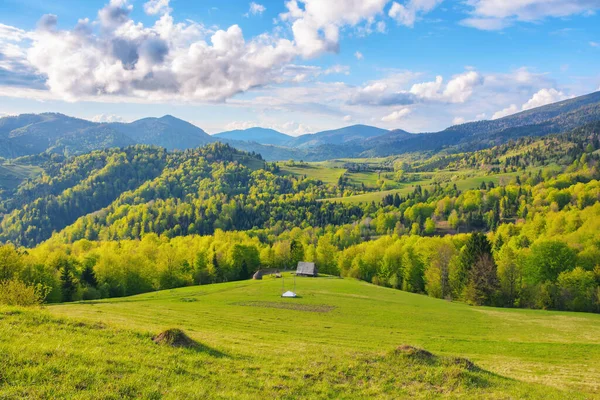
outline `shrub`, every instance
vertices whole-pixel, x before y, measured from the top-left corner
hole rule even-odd
[[[576,311],[594,311],[596,300],[597,284],[596,284],[594,272],[590,271],[585,271],[582,267],[578,267],[573,270],[568,272],[562,272],[558,278],[558,286],[560,290],[562,306],[567,310]]]
[[[28,285],[18,280],[6,280],[1,282],[0,283],[0,304],[22,306],[34,306],[41,305],[44,301],[49,291],[49,287],[39,284],[35,285]]]
[[[81,299],[84,300],[94,300],[99,299],[102,297],[100,291],[93,287],[89,286],[84,288],[81,291]]]

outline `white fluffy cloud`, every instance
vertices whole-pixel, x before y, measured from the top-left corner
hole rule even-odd
[[[364,59],[364,56],[360,51],[356,51],[354,54],[354,55],[357,60],[361,60]]]
[[[248,121],[233,121],[224,126],[224,131],[237,130],[243,130],[259,126],[263,128],[271,129],[294,136],[310,133],[315,131],[313,128],[307,125],[293,121],[289,121],[281,123],[276,123],[268,119],[260,118],[258,120]]]
[[[290,23],[296,45],[303,56],[307,58],[315,57],[325,52],[337,52],[339,47],[340,29],[345,26],[356,27],[362,24],[370,25],[375,22],[376,17],[383,13],[383,9],[389,0],[339,0],[333,1],[311,0],[290,0],[285,3],[287,12],[281,14],[279,19]]]
[[[408,108],[401,108],[403,109],[396,110],[380,119],[382,120],[380,121],[387,122],[394,122],[399,120],[405,117],[411,113],[411,110]]]
[[[568,96],[561,91],[551,88],[549,89],[542,89],[537,92],[526,102],[519,108],[516,104],[512,104],[508,107],[493,114],[492,119],[497,119],[523,111],[543,106],[573,97],[574,96]]]
[[[492,119],[493,120],[505,117],[516,113],[520,111],[516,104],[511,104],[510,106],[499,111],[493,114]]]
[[[413,83],[407,91],[406,86],[420,75],[411,73],[402,73],[393,75],[385,79],[370,82],[366,85],[356,89],[348,103],[356,105],[360,104],[364,105],[381,106],[406,105],[425,102],[464,103],[472,96],[476,88],[484,84],[484,77],[477,71],[471,70],[454,76],[445,84],[443,76],[437,76],[435,80],[417,83]]]
[[[104,123],[125,122],[126,122],[125,119],[120,116],[112,114],[99,114],[91,118],[92,123],[93,122]]]
[[[570,98],[571,96],[567,96],[561,91],[559,91],[553,88],[548,89],[542,89],[536,93],[522,106],[522,110],[526,110],[542,106],[553,103]]]
[[[30,72],[25,81],[37,81],[39,90],[44,87],[57,97],[70,101],[86,98],[136,98],[148,101],[224,101],[239,93],[264,85],[306,81],[314,76],[349,72],[346,67],[333,67],[325,71],[293,73],[293,61],[299,57],[313,57],[327,51],[334,52],[338,50],[340,33],[345,27],[385,30],[385,23],[377,20],[388,0],[345,0],[326,2],[319,0],[291,0],[286,3],[287,10],[279,19],[290,24],[293,40],[282,38],[280,29],[247,40],[238,24],[215,31],[193,21],[175,22],[171,12],[169,0],[151,0],[144,3],[144,11],[159,18],[151,25],[145,25],[130,18],[133,7],[128,0],[112,0],[98,12],[97,20],[82,19],[72,30],[58,30],[56,15],[43,16],[36,31],[27,32],[0,24],[1,69]],[[266,9],[261,5],[252,1],[249,12],[259,14]]]
[[[395,19],[398,23],[409,27],[413,27],[416,20],[420,15],[423,15],[431,11],[444,0],[410,0],[404,5],[394,1],[388,13],[391,18]]]
[[[144,4],[144,10],[146,14],[150,15],[154,15],[170,13],[171,11],[169,6],[170,0],[150,0]]]
[[[342,65],[336,64],[324,70],[323,73],[325,75],[338,74],[349,75],[350,73],[350,68],[351,67]]]
[[[477,71],[469,71],[455,76],[444,86],[442,76],[437,76],[435,81],[426,82],[413,85],[409,91],[420,99],[427,100],[437,100],[452,103],[464,103],[473,93],[474,88],[483,83],[483,78]]]
[[[3,84],[13,86],[43,88],[43,83],[44,79],[38,75],[27,59],[27,50],[25,46],[31,37],[31,33],[8,25],[0,24],[0,76]],[[51,23],[52,19],[50,16],[43,21]]]
[[[596,0],[479,0],[467,0],[465,3],[471,7],[471,17],[461,21],[465,25],[486,30],[498,30],[510,25],[516,21],[524,21],[529,22],[538,21],[550,17],[565,17],[578,14],[589,14],[600,8],[600,1]]]
[[[172,16],[168,13],[161,16],[153,26],[147,27],[135,22],[129,17],[132,7],[124,0],[113,0],[98,13],[99,30],[89,21],[83,20],[71,31],[58,31],[53,20],[32,34],[33,42],[28,51],[28,61],[41,74],[47,77],[46,84],[52,92],[67,100],[72,100],[85,96],[103,96],[116,95],[148,98],[157,100],[172,99],[178,100],[221,101],[251,88],[271,83],[279,77],[281,70],[295,58],[297,51],[292,42],[265,34],[246,42],[240,26],[234,25],[225,30],[211,32],[199,24],[191,22],[175,23]],[[166,6],[166,2],[153,2],[153,6]]]
[[[251,2],[249,8],[249,10],[246,16],[253,15],[261,15],[265,10],[266,12],[266,7],[263,5],[259,4],[255,2]]]

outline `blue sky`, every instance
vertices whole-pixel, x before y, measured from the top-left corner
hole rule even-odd
[[[418,132],[433,131],[466,121],[495,118],[600,89],[600,0],[406,0],[307,0],[219,1],[151,0],[73,1],[0,0],[0,115],[52,111],[99,121],[133,120],[144,117],[171,114],[187,120],[210,132],[264,125],[294,135],[359,123]]]

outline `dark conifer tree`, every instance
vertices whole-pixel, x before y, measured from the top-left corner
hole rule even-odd
[[[70,262],[66,262],[61,270],[60,278],[61,284],[62,302],[68,302],[73,301],[73,297],[76,291],[77,287],[75,279],[73,276],[72,268]]]

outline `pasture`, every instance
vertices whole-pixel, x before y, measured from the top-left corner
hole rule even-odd
[[[162,291],[125,298],[47,306],[42,310],[0,307],[0,357],[5,360],[0,368],[0,398],[129,398],[133,397],[152,398],[441,398],[588,398],[600,395],[600,315],[475,307],[381,287],[354,280],[324,277],[297,279],[296,292],[302,297],[295,299],[281,299],[282,280],[268,277],[261,281],[243,281]],[[152,337],[170,328],[180,328],[198,344],[192,348],[174,348],[153,343]],[[396,350],[402,345],[416,346],[434,354],[403,349]],[[292,288],[288,277],[285,289]]]
[[[43,170],[39,167],[9,162],[0,162],[0,189],[12,190],[17,187],[20,183],[26,179],[33,178],[41,174]]]

